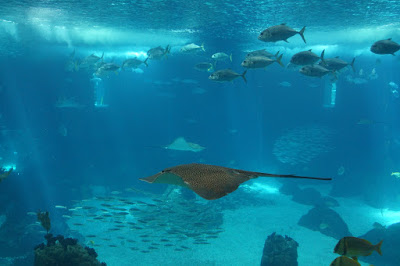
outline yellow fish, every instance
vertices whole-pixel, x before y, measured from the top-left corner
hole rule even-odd
[[[374,245],[368,241],[367,240],[355,237],[345,237],[341,239],[340,239],[334,249],[334,253],[354,258],[356,258],[359,256],[367,256],[371,255],[373,251],[375,251],[382,255],[381,251],[381,247],[383,240],[378,243],[379,244]]]
[[[361,264],[356,260],[349,258],[345,256],[339,256],[341,257],[337,257],[330,265],[331,266],[361,266]]]

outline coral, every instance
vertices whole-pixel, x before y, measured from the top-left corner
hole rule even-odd
[[[107,264],[99,262],[96,258],[98,254],[92,249],[87,247],[83,247],[79,244],[78,244],[76,239],[69,238],[65,238],[60,235],[53,237],[49,233],[46,238],[48,242],[47,245],[41,244],[35,247],[35,252],[34,266],[50,266],[50,265],[67,266],[73,265],[80,266],[95,266],[100,265],[104,266]]]
[[[37,218],[39,222],[40,222],[42,226],[47,232],[47,235],[51,227],[51,224],[49,216],[49,212],[40,212],[40,209],[37,213]]]
[[[273,153],[280,162],[292,165],[302,165],[307,164],[322,154],[334,149],[331,144],[334,134],[330,128],[319,126],[306,126],[304,127],[298,127],[288,131],[277,139],[274,144]]]

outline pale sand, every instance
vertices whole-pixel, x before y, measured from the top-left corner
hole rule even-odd
[[[99,255],[99,260],[106,262],[108,266],[141,265],[225,265],[260,265],[264,243],[267,237],[274,232],[278,234],[290,236],[299,243],[298,254],[299,266],[328,265],[338,256],[332,252],[338,240],[297,225],[300,218],[313,207],[292,202],[289,196],[279,194],[265,194],[266,199],[272,199],[277,204],[260,207],[245,207],[240,209],[224,211],[224,232],[219,234],[218,239],[210,239],[208,245],[194,245],[191,240],[175,244],[189,246],[191,249],[180,251],[174,251],[174,247],[167,247],[159,246],[159,250],[153,250],[149,253],[142,253],[138,251],[132,251],[127,247],[133,245],[114,238],[114,234],[107,233],[107,237],[112,238],[112,243],[118,247],[109,247],[105,246],[95,247]],[[332,208],[338,212],[348,225],[350,230],[355,236],[363,234],[372,229],[372,225],[375,221],[385,225],[395,222],[383,212],[368,206],[356,199],[338,198],[341,207]],[[142,243],[138,241],[134,246],[141,247]],[[106,228],[106,224],[99,223],[99,227]],[[362,265],[370,265],[363,262]]]

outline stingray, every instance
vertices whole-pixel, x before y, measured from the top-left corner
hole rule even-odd
[[[182,151],[186,151],[199,152],[205,149],[206,148],[199,145],[199,144],[188,142],[183,138],[185,137],[177,137],[172,143],[167,146],[163,147],[166,149],[177,150]]]
[[[152,176],[139,179],[149,183],[163,183],[182,186],[190,189],[203,198],[209,200],[214,200],[223,197],[237,189],[241,183],[260,176],[267,177],[290,178],[312,179],[319,180],[331,180],[331,178],[308,177],[292,175],[286,175],[265,173],[248,171],[212,165],[194,163],[190,164],[186,164],[173,167],[167,168]]]

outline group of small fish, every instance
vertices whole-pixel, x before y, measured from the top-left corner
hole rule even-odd
[[[66,71],[77,71],[82,69],[87,70],[90,72],[93,72],[94,76],[99,77],[107,76],[111,73],[118,73],[117,71],[121,69],[136,69],[143,64],[147,67],[148,65],[147,60],[159,60],[165,57],[170,53],[171,48],[168,44],[168,46],[164,48],[160,46],[152,48],[147,51],[147,58],[143,61],[136,57],[127,59],[123,61],[121,66],[118,65],[112,62],[108,63],[104,62],[104,52],[101,57],[94,54],[92,54],[79,61],[80,60],[74,60],[75,50],[70,55],[66,65]]]
[[[334,248],[334,252],[342,256],[336,258],[329,266],[358,266],[362,265],[358,262],[358,256],[369,256],[375,251],[380,255],[382,255],[381,249],[382,241],[375,245],[367,240],[361,238],[353,237],[342,237]]]
[[[159,249],[161,246],[173,248],[174,251],[182,251],[191,249],[190,245],[208,245],[212,239],[216,239],[223,230],[219,227],[222,223],[222,213],[214,206],[210,206],[193,202],[153,198],[149,201],[134,200],[130,198],[119,196],[124,192],[112,191],[111,196],[77,201],[73,209],[59,204],[54,207],[63,213],[62,217],[66,219],[73,233],[83,234],[86,240],[86,244],[97,247],[118,247],[125,246],[132,250],[145,253]],[[130,190],[130,192],[137,192],[137,190]]]

